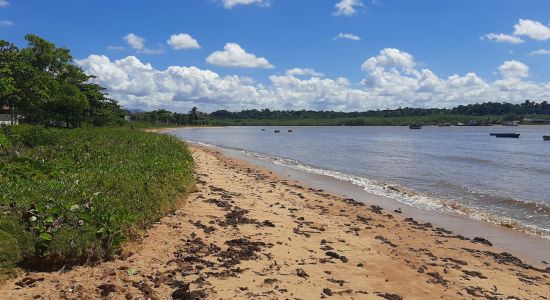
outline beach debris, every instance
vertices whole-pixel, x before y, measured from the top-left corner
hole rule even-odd
[[[258,222],[257,220],[249,218],[245,215],[247,215],[249,211],[245,209],[243,209],[239,207],[236,207],[231,211],[225,215],[225,220],[218,225],[223,226],[231,225],[235,226],[245,224],[257,224]]]
[[[403,300],[402,296],[396,294],[388,293],[378,293],[377,295],[382,298],[389,300]]]
[[[299,268],[297,268],[296,271],[296,275],[299,277],[306,278],[310,276],[303,270],[304,269]]]
[[[484,238],[480,237],[476,237],[470,241],[473,243],[478,243],[490,246],[494,246],[493,245],[491,242]]]
[[[355,200],[351,198],[344,198],[346,199],[342,199],[342,201],[352,206],[365,206],[365,204],[361,202]]]
[[[44,281],[44,277],[36,278],[29,277],[25,277],[14,284],[20,287],[35,287],[38,282]]]
[[[116,286],[112,284],[101,284],[96,288],[100,290],[100,295],[102,298],[106,298],[110,294],[116,292]]]
[[[264,283],[267,284],[273,284],[277,282],[278,282],[278,280],[274,278],[266,278],[265,280],[264,278]]]
[[[427,282],[429,283],[436,284],[440,284],[446,287],[448,285],[448,281],[443,278],[438,272],[428,272],[427,275],[431,277]]]
[[[203,290],[198,290],[192,291],[190,290],[190,286],[187,282],[186,284],[181,284],[180,287],[175,290],[171,295],[173,300],[197,300],[206,298],[207,293]]]
[[[388,245],[392,247],[392,248],[396,248],[397,246],[398,245],[394,244],[386,238],[380,235],[379,235],[374,238],[380,240],[383,242],[383,243]]]
[[[481,273],[482,272],[476,271],[462,270],[462,272],[466,275],[474,277],[477,277],[481,279],[486,279],[488,278]]]
[[[378,214],[382,215],[383,213],[383,208],[379,206],[375,205],[371,205],[370,208],[371,211],[377,214]]]
[[[324,288],[323,290],[323,294],[327,295],[328,296],[333,296],[333,293],[331,289],[329,288]]]
[[[272,222],[268,220],[265,220],[260,224],[266,227],[275,227],[275,226]]]

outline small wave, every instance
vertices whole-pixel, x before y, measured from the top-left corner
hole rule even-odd
[[[520,221],[510,218],[496,215],[479,208],[462,204],[455,200],[432,197],[406,188],[395,184],[384,183],[373,179],[356,176],[337,171],[323,169],[308,165],[303,164],[294,159],[278,157],[242,150],[243,153],[265,161],[269,161],[277,165],[290,168],[312,174],[326,176],[354,184],[363,188],[366,192],[394,200],[413,207],[428,210],[433,210],[442,213],[460,215],[465,216],[486,222],[510,228],[530,234],[545,238],[550,239],[550,229],[543,228],[535,225],[525,224]],[[504,204],[508,204],[513,203],[514,205],[532,209],[536,208],[539,212],[542,206],[545,213],[550,208],[544,205],[520,200],[510,199],[499,199]]]

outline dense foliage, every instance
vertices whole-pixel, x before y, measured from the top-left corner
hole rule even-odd
[[[81,68],[73,64],[73,58],[68,49],[55,47],[56,45],[35,35],[30,34],[24,37],[28,42],[28,47],[19,50],[15,45],[0,39],[0,110],[7,106],[13,116],[21,116],[21,122],[27,123],[61,127],[79,127],[83,121],[102,126],[111,123],[120,122],[124,115],[124,111],[111,99],[104,94],[101,86],[88,82],[92,77],[85,74]]]
[[[135,237],[136,233],[178,206],[185,195],[193,186],[193,160],[185,145],[173,137],[122,128],[50,129],[38,126],[20,125],[6,128],[0,132],[0,223],[0,278],[21,263],[42,266],[77,263],[105,258],[116,252],[124,240]]]
[[[256,110],[245,110],[237,112],[230,112],[226,110],[220,110],[207,114],[199,112],[195,107],[188,113],[174,113],[164,110],[158,110],[150,112],[134,112],[131,121],[158,124],[199,125],[299,125],[307,126],[318,125],[330,125],[334,126],[341,125],[363,126],[384,125],[400,125],[409,124],[414,122],[427,125],[434,124],[447,124],[466,123],[472,121],[488,123],[497,123],[522,120],[526,117],[550,119],[550,104],[545,101],[538,103],[527,100],[523,103],[519,104],[489,102],[477,104],[463,105],[450,109],[428,108],[401,108],[390,110],[374,110],[362,112],[344,112],[303,110],[297,111],[273,111],[268,109]]]

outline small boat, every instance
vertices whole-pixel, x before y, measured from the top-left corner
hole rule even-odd
[[[516,133],[490,133],[490,136],[494,136],[498,138],[519,138],[520,134]]]
[[[550,141],[550,136],[543,136],[543,140],[548,141]]]
[[[273,132],[277,133],[280,133],[280,130],[276,130]]]
[[[289,128],[288,132],[291,133],[294,131],[290,129]]]
[[[261,130],[262,132],[266,130],[262,128]]]
[[[414,123],[410,125],[409,124],[409,129],[422,129],[422,125],[421,125]]]

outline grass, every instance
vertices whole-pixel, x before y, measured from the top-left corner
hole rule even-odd
[[[91,128],[71,130],[51,129],[27,126],[17,126],[0,131],[0,226],[0,280],[10,276],[21,266],[33,268],[77,264],[106,259],[117,253],[125,241],[137,238],[139,233],[168,212],[177,208],[186,194],[193,188],[193,160],[186,146],[174,137],[121,128]]]

